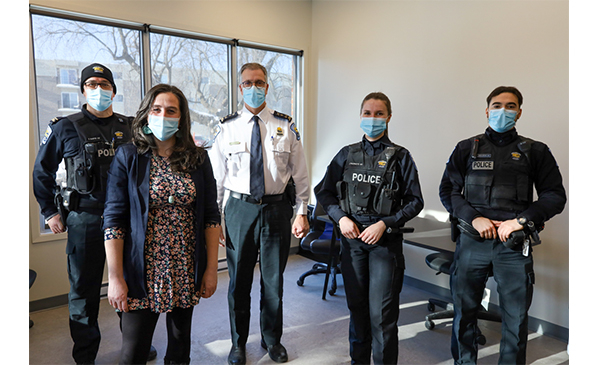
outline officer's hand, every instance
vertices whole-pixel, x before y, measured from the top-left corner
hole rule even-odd
[[[341,234],[345,237],[349,239],[355,239],[359,236],[360,232],[360,231],[356,225],[350,218],[346,217],[342,217],[339,221],[339,225]]]
[[[502,242],[506,242],[512,232],[524,229],[522,225],[518,223],[517,219],[513,219],[506,221],[492,221],[497,227],[498,236]]]
[[[60,217],[61,216],[57,214],[48,220],[47,224],[54,234],[65,232],[65,228],[61,221]]]
[[[386,228],[385,222],[379,221],[378,222],[367,227],[358,237],[360,239],[364,242],[371,245],[377,243],[382,236]]]
[[[306,215],[297,215],[294,221],[292,228],[292,232],[296,238],[302,238],[306,236],[308,234],[310,227],[308,220]]]
[[[497,234],[496,227],[492,221],[487,218],[483,217],[476,217],[472,222],[472,226],[479,232],[481,237],[485,239],[493,239],[497,238]]]
[[[123,277],[117,279],[113,279],[109,278],[108,291],[107,295],[108,299],[110,305],[119,310],[123,312],[129,312],[127,301],[127,297],[128,287]]]

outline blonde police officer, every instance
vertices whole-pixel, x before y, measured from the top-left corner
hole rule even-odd
[[[283,274],[289,253],[291,232],[298,238],[305,237],[309,227],[306,215],[309,192],[308,174],[300,137],[291,117],[268,108],[265,101],[268,89],[266,68],[258,63],[249,63],[242,66],[240,87],[244,100],[244,108],[240,111],[223,118],[210,153],[217,185],[218,203],[225,219],[227,258],[230,281],[228,296],[232,346],[228,359],[228,364],[246,364],[245,346],[248,338],[250,315],[250,295],[254,269],[259,251],[261,263],[261,308],[260,312],[261,346],[267,350],[271,359],[277,362],[287,362],[287,352],[280,342],[282,334],[282,314]],[[286,188],[291,178],[295,184],[295,194],[286,193]],[[294,205],[296,217],[291,225]]]

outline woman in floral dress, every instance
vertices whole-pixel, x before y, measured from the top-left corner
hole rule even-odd
[[[188,364],[190,360],[192,310],[201,298],[208,298],[215,292],[217,284],[218,244],[220,229],[220,217],[216,201],[216,187],[209,158],[205,150],[196,146],[190,132],[191,124],[187,100],[181,91],[173,86],[161,84],[152,88],[146,95],[132,124],[133,142],[118,148],[108,174],[108,184],[104,218],[105,243],[109,278],[108,298],[111,305],[122,313],[122,347],[120,364],[145,364],[153,333],[160,313],[167,313],[168,345],[164,360],[166,364]]]

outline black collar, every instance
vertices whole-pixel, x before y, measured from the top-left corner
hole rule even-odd
[[[500,147],[505,146],[513,142],[518,138],[518,134],[515,127],[507,132],[501,133],[497,132],[490,127],[488,127],[485,132],[486,137],[495,145]]]
[[[373,156],[378,154],[382,152],[388,147],[393,146],[393,143],[391,142],[386,134],[385,134],[377,140],[371,142],[363,135],[362,142],[362,146],[364,150],[368,155]]]
[[[85,117],[94,122],[100,125],[107,125],[115,116],[114,112],[111,116],[104,118],[100,118],[96,116],[87,110],[87,104],[84,104],[81,109],[82,112]]]

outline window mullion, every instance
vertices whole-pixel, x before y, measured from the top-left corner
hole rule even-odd
[[[228,69],[229,77],[229,94],[230,98],[229,109],[229,114],[237,111],[238,100],[237,83],[237,71],[238,67],[237,62],[237,40],[235,40],[234,44],[228,47],[229,52],[229,71]]]
[[[146,24],[143,31],[140,32],[141,42],[141,49],[140,53],[141,57],[141,73],[142,99],[145,94],[151,89],[152,85],[151,60],[151,47],[149,26]]]

